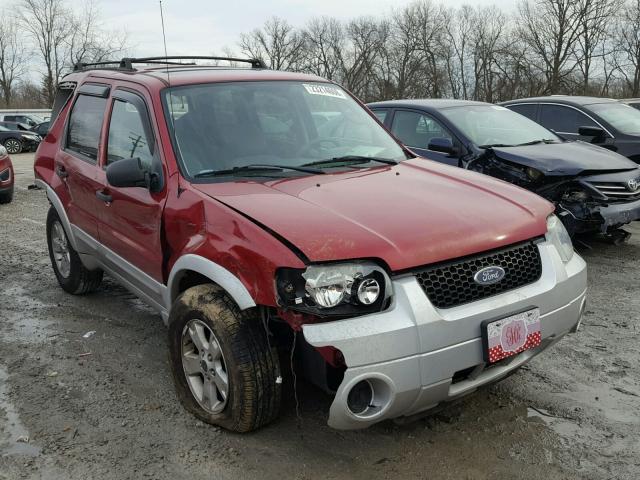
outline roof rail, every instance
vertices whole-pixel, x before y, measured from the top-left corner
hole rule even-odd
[[[74,71],[78,71],[95,68],[105,67],[118,70],[124,70],[131,71],[135,70],[133,64],[151,64],[174,65],[197,65],[192,62],[188,63],[180,62],[175,60],[217,60],[233,62],[249,63],[252,68],[261,69],[269,68],[259,59],[246,59],[230,57],[204,56],[166,56],[164,57],[155,57],[133,58],[125,57],[118,61],[108,61],[89,63],[85,63],[79,62],[74,65]]]

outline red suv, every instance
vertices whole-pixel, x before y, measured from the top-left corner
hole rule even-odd
[[[0,204],[9,203],[12,201],[14,192],[14,174],[12,162],[6,149],[0,145]]]
[[[202,420],[236,431],[249,431],[270,422],[278,415],[283,377],[293,357],[297,371],[334,396],[328,424],[340,429],[361,428],[386,419],[417,414],[503,378],[578,326],[585,305],[586,271],[552,205],[534,194],[486,176],[417,158],[398,143],[348,91],[319,77],[267,70],[257,61],[248,61],[250,69],[176,64],[177,58],[124,59],[117,65],[80,66],[61,83],[50,132],[36,154],[35,175],[52,204],[47,218],[47,237],[53,269],[62,288],[73,295],[89,292],[99,286],[104,271],[158,310],[167,325],[171,363],[176,389],[184,406]]]

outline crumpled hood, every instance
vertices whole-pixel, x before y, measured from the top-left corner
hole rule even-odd
[[[499,158],[510,162],[535,168],[548,175],[577,175],[585,171],[617,171],[633,169],[637,167],[636,163],[621,155],[601,147],[579,141],[569,142],[545,144],[538,144],[518,147],[496,148],[492,149]]]
[[[365,258],[377,258],[385,262],[391,270],[397,271],[489,250],[542,235],[546,232],[546,218],[554,209],[549,202],[525,190],[483,175],[419,158],[389,167],[384,166],[340,173],[290,178],[270,182],[242,181],[192,185],[198,190],[223,203],[295,245],[312,262]]]

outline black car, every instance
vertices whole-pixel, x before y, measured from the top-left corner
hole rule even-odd
[[[612,240],[621,241],[630,235],[619,227],[640,218],[640,167],[628,159],[611,151],[580,141],[572,142],[566,141],[531,120],[504,107],[487,103],[455,100],[405,100],[374,103],[369,106],[379,120],[407,146],[419,156],[493,176],[535,192],[556,204],[556,212],[572,235],[585,232],[600,232],[608,235]]]
[[[26,151],[35,151],[40,143],[42,139],[37,133],[30,131],[23,131],[10,129],[0,125],[0,142],[6,149],[9,154],[17,154]]]
[[[35,126],[30,129],[31,131],[36,133],[42,137],[46,136],[48,132],[49,128],[49,121],[44,121]]]
[[[533,120],[568,140],[582,140],[609,149],[627,157],[640,164],[640,111],[627,104],[613,99],[593,97],[567,96],[550,96],[521,99],[505,102],[500,104]]]

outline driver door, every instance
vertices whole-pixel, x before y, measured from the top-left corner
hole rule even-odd
[[[115,188],[106,181],[106,167],[125,158],[140,158],[141,162],[151,170],[152,163],[161,161],[146,102],[143,96],[127,90],[115,89],[111,98],[110,113],[103,143],[106,147],[102,156],[102,167],[99,177],[101,185],[95,193],[101,201],[99,216],[99,231],[100,243],[107,248],[104,260],[117,272],[134,282],[152,284],[139,270],[159,283],[163,283],[163,251],[161,241],[161,222],[165,200],[166,186],[161,192],[155,193],[144,187]]]
[[[404,110],[398,109],[394,113],[391,125],[391,130],[401,141],[406,146],[417,155],[454,166],[458,166],[459,162],[458,157],[445,153],[429,150],[428,146],[431,140],[435,138],[446,138],[451,140],[455,146],[456,141],[452,134],[438,121],[430,115],[425,113],[411,110]]]

